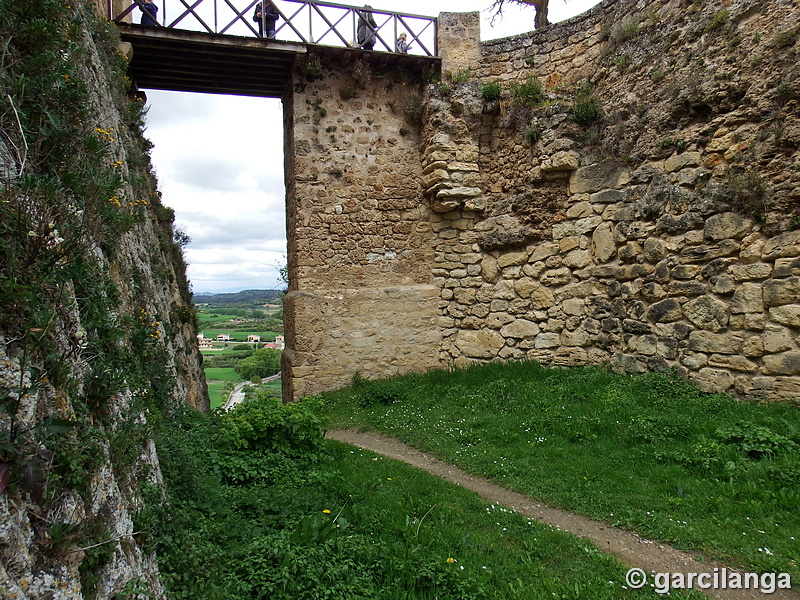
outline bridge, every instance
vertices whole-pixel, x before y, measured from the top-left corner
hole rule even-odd
[[[259,38],[259,22],[253,18],[258,0],[156,0],[158,11],[154,27],[137,24],[144,10],[144,0],[107,0],[107,17],[116,23],[123,41],[131,43],[134,49],[129,71],[138,88],[281,98],[285,95],[295,65],[310,53],[323,54],[353,53],[353,59],[360,54],[381,54],[384,61],[411,64],[437,60],[437,18],[343,5],[315,0],[272,0],[279,15],[274,39]],[[365,23],[369,33],[374,34],[375,44],[373,50],[361,50],[357,44],[359,23]],[[396,40],[404,32],[410,48],[407,53],[397,52]]]

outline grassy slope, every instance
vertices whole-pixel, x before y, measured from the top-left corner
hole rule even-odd
[[[485,365],[451,373],[439,371],[385,382],[362,382],[356,387],[325,395],[332,426],[375,428],[527,495],[698,552],[764,571],[787,571],[797,577],[800,552],[800,412],[795,405],[742,403],[725,396],[702,394],[687,382],[656,374],[632,376],[611,374],[596,368],[545,369],[532,362],[503,365]]]
[[[261,397],[261,409],[246,404],[225,415],[189,414],[179,426],[169,427],[157,438],[171,502],[140,514],[138,526],[147,530],[157,548],[161,568],[172,599],[237,600],[266,597],[274,600],[306,598],[362,600],[432,600],[439,598],[516,600],[658,598],[653,589],[633,590],[625,588],[626,568],[585,541],[490,504],[473,493],[404,464],[313,435],[315,450],[306,455],[314,425],[300,405],[286,405]],[[702,598],[692,592],[671,597]]]

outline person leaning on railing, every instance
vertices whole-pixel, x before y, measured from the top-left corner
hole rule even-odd
[[[145,26],[158,27],[157,19],[158,6],[152,2],[154,0],[143,0],[139,7],[142,12],[141,24]]]
[[[258,23],[259,32],[258,34],[260,38],[264,38],[264,32],[266,32],[266,37],[270,39],[274,39],[276,31],[276,22],[280,15],[274,5],[269,0],[266,0],[256,5],[253,20]]]

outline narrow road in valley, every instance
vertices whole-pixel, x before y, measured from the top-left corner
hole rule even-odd
[[[247,381],[238,383],[233,389],[223,407],[223,410],[229,410],[244,400],[245,396],[244,386],[254,385],[251,382]],[[275,375],[261,379],[261,383],[266,383],[275,381],[281,378],[281,374],[280,372]]]
[[[590,540],[601,550],[614,555],[626,565],[642,569],[648,573],[709,573],[713,576],[716,568],[721,575],[724,567],[728,573],[734,571],[724,565],[707,561],[697,562],[695,554],[690,554],[661,543],[642,538],[634,533],[616,528],[607,524],[545,505],[479,477],[471,475],[454,466],[392,438],[373,432],[359,432],[348,430],[329,430],[325,437],[363,448],[390,458],[402,461],[475,492],[487,500],[514,510],[522,515]],[[701,589],[694,587],[709,597],[727,600],[748,600],[761,599],[800,600],[800,594],[784,589],[776,589],[772,594],[766,594],[757,589]]]

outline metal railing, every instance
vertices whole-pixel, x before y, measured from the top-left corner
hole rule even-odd
[[[374,50],[398,53],[397,40],[402,33],[406,33],[407,53],[424,56],[437,56],[437,18],[420,16],[313,0],[272,0],[279,15],[273,40],[345,47],[359,47],[359,24],[362,30],[361,38],[374,36]],[[252,37],[259,37],[258,20],[254,20],[255,9],[261,0],[154,0],[158,8],[155,27]],[[108,19],[119,22],[137,22],[145,10],[143,0],[108,0]]]

